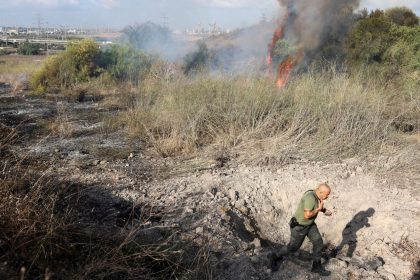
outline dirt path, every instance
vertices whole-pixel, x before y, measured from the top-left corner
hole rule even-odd
[[[214,274],[215,279],[320,279],[310,273],[310,245],[307,241],[298,254],[285,260],[275,274],[267,270],[266,254],[272,250],[284,246],[289,237],[288,222],[303,192],[314,187],[321,182],[329,182],[333,191],[326,205],[335,214],[331,217],[320,216],[317,221],[326,245],[324,258],[327,268],[332,271],[331,279],[418,279],[415,274],[420,258],[420,206],[419,183],[413,178],[405,178],[396,188],[392,174],[380,175],[368,170],[368,163],[350,159],[335,163],[310,162],[300,161],[283,166],[246,166],[236,162],[230,162],[223,168],[217,166],[216,162],[205,159],[197,159],[181,161],[151,157],[139,144],[128,140],[120,132],[104,133],[102,119],[108,113],[96,103],[75,103],[47,101],[42,99],[18,97],[2,92],[0,96],[0,122],[4,125],[17,128],[22,136],[13,148],[28,156],[48,159],[50,166],[47,172],[70,180],[99,185],[112,194],[136,203],[147,202],[165,208],[165,214],[161,222],[162,226],[175,227],[186,236],[197,236],[204,240],[211,250],[211,261],[217,264]],[[42,126],[58,117],[68,133],[41,133]]]

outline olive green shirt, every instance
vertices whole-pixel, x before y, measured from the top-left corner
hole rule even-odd
[[[310,190],[312,191],[309,191],[305,192],[298,206],[294,216],[299,224],[302,225],[309,225],[313,224],[317,216],[317,215],[309,219],[305,219],[304,216],[304,209],[311,210],[311,211],[317,208],[318,208],[318,206],[319,200],[314,191]]]

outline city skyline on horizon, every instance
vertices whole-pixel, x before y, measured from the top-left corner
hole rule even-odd
[[[56,27],[63,26],[76,28],[91,28],[106,27],[118,30],[128,25],[139,24],[149,21],[162,25],[166,24],[173,30],[182,30],[195,27],[199,22],[204,26],[215,23],[226,29],[233,29],[254,24],[261,20],[265,16],[268,20],[277,16],[280,8],[276,0],[212,0],[208,1],[200,0],[180,0],[176,3],[169,0],[158,0],[153,2],[145,0],[21,0],[9,1],[0,0],[0,26],[4,26],[49,27]],[[370,10],[377,8],[383,9],[396,6],[405,6],[411,9],[419,15],[420,9],[420,2],[411,0],[400,1],[390,0],[386,1],[370,0],[363,0],[359,8],[366,8]]]

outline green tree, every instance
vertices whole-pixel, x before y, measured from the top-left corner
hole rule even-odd
[[[155,51],[160,49],[172,41],[171,33],[169,29],[156,24],[151,22],[147,22],[139,25],[132,25],[125,27],[122,31],[122,41],[130,44],[136,48],[142,50],[148,50]]]
[[[347,51],[347,59],[350,64],[360,64],[369,65],[373,64],[377,67],[376,71],[388,79],[395,77],[415,77],[405,80],[401,84],[415,84],[420,70],[420,25],[411,26],[404,20],[397,22],[390,15],[399,13],[407,9],[396,8],[385,11],[377,10],[369,14],[368,18],[360,18],[348,36],[346,51]]]
[[[398,25],[405,26],[414,27],[419,25],[419,19],[415,13],[411,10],[405,7],[395,7],[389,9],[385,11],[385,15],[394,23]]]
[[[390,31],[393,24],[385,15],[383,11],[377,10],[371,13],[369,17],[359,20],[349,34],[347,42],[347,51],[348,59],[352,62],[360,62],[365,63],[378,62],[382,62],[383,55],[392,43],[391,40]]]

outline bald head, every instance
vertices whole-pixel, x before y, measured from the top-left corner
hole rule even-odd
[[[322,183],[318,185],[315,191],[317,196],[322,200],[323,200],[327,199],[331,191],[331,190],[330,186],[326,183]]]

